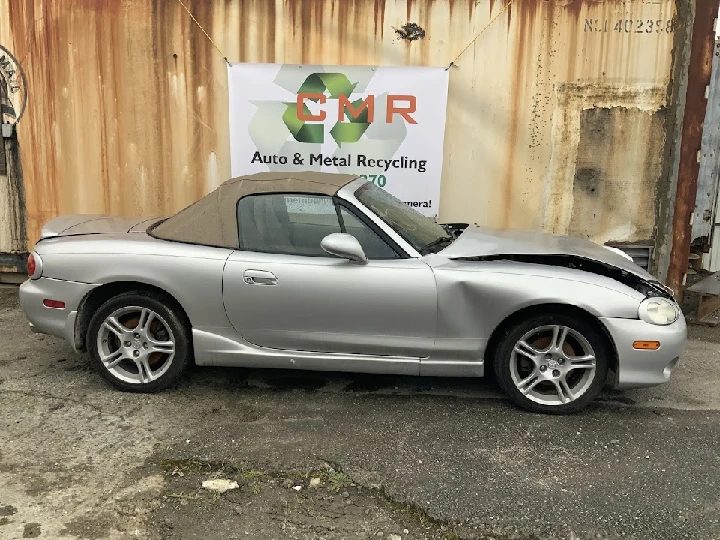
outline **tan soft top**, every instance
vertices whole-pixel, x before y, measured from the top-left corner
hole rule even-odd
[[[343,186],[356,179],[356,175],[314,172],[264,172],[230,179],[202,198],[150,230],[152,236],[167,240],[238,249],[239,239],[236,209],[237,201],[245,196],[253,194],[286,192],[323,195],[333,195]]]

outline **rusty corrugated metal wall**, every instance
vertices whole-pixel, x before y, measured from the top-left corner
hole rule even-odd
[[[453,67],[451,72],[440,219],[465,220],[499,226],[539,228],[585,236],[597,241],[648,241],[655,233],[658,196],[665,190],[664,149],[668,134],[667,117],[676,9],[673,0],[516,0]],[[29,243],[35,242],[43,222],[65,212],[162,215],[182,208],[229,176],[226,67],[224,61],[176,0],[5,0],[0,3],[0,40],[20,59],[28,77],[29,104],[18,133],[23,150]],[[445,66],[503,6],[503,0],[193,0],[187,4],[231,61]],[[400,40],[394,29],[411,21],[427,31],[424,40]]]

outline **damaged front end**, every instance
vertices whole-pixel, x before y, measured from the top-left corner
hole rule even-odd
[[[463,223],[447,223],[442,225],[454,241],[437,254],[452,261],[505,261],[574,269],[609,278],[631,288],[647,297],[660,297],[674,300],[672,290],[662,284],[653,276],[634,262],[632,258],[621,250],[598,244],[585,239],[539,231],[504,229],[496,229]]]
[[[495,254],[486,256],[464,257],[451,257],[455,261],[470,261],[474,262],[485,261],[508,261],[549,266],[554,266],[575,269],[610,278],[639,292],[647,298],[652,297],[661,297],[674,301],[672,290],[656,280],[648,280],[636,274],[600,261],[589,259],[574,255],[546,254]]]

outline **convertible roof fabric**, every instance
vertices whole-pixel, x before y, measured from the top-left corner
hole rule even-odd
[[[343,186],[356,179],[356,175],[314,172],[263,172],[228,180],[201,199],[160,223],[149,231],[155,237],[166,240],[238,249],[239,239],[236,209],[238,200],[245,196],[254,194],[288,192],[304,194],[333,195]]]

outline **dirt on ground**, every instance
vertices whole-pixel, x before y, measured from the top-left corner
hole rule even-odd
[[[463,528],[432,519],[420,509],[397,502],[383,491],[379,485],[362,487],[346,474],[327,463],[321,469],[287,472],[240,469],[232,465],[191,460],[159,460],[155,463],[162,469],[166,479],[165,497],[150,517],[150,526],[166,539],[252,538],[324,539],[329,538],[363,539],[372,538],[411,538],[422,539],[479,538],[472,530],[472,526]],[[239,486],[223,493],[202,488],[202,483],[213,479],[234,482]],[[184,512],[190,505],[193,511],[189,515]]]

